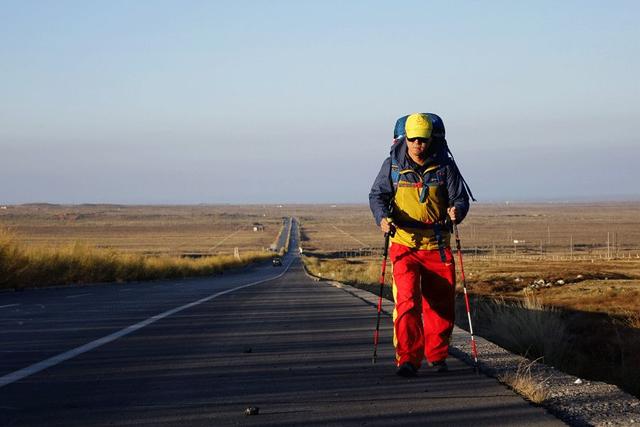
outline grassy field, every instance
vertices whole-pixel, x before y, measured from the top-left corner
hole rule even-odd
[[[281,227],[283,216],[294,215],[301,221],[304,253],[316,257],[328,276],[342,277],[354,282],[376,282],[380,257],[356,255],[381,252],[382,238],[365,205],[296,205],[279,207],[274,205],[234,206],[141,206],[89,205],[69,206],[41,204],[12,206],[0,210],[0,226],[12,230],[19,242],[27,248],[67,250],[75,245],[108,250],[120,253],[165,256],[231,255],[237,246],[240,252],[262,250],[270,246]],[[465,251],[465,265],[470,291],[482,295],[521,298],[527,293],[534,293],[545,303],[571,309],[621,314],[636,310],[640,302],[640,203],[615,204],[474,205],[470,217],[459,227]],[[263,225],[263,231],[253,232],[255,222]],[[534,236],[542,237],[542,254]],[[518,236],[518,245],[508,240]],[[530,286],[542,280],[544,285]]]
[[[524,255],[572,256],[578,258],[616,256],[640,256],[640,202],[622,203],[575,204],[563,203],[533,204],[473,204],[470,215],[459,228],[465,248],[477,255]],[[365,246],[381,247],[381,238],[366,205],[339,205],[335,207],[325,206],[310,206],[294,209],[303,224],[310,239],[306,246],[310,250],[343,250]]]
[[[73,206],[39,204],[12,206],[0,210],[0,225],[11,230],[25,246],[44,248],[60,248],[79,243],[92,247],[113,249],[119,252],[130,253],[179,256],[184,254],[203,255],[233,254],[235,246],[242,250],[261,250],[267,248],[273,243],[282,223],[283,209],[272,206],[132,206],[106,205],[81,205]],[[263,225],[263,231],[253,232],[254,222]]]
[[[80,283],[139,280],[206,275],[268,258],[273,254],[265,250],[274,244],[283,227],[279,208],[258,206],[132,206],[97,205],[67,206],[38,204],[32,205],[10,206],[0,210],[0,288],[18,288]]]

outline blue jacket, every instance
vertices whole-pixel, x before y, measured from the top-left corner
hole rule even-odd
[[[433,227],[445,221],[447,208],[452,205],[456,207],[458,224],[464,219],[469,209],[469,197],[457,166],[447,154],[446,142],[437,139],[429,149],[426,164],[419,167],[408,158],[405,138],[400,138],[391,148],[390,156],[384,161],[371,189],[369,196],[370,208],[378,226],[383,218],[391,218],[399,231],[391,241],[420,249],[434,249],[437,244]],[[397,165],[398,178],[395,189],[391,173],[392,165]],[[448,244],[450,235],[448,230],[442,230],[442,237]]]

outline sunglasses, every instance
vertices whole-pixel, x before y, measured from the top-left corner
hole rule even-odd
[[[407,138],[408,141],[413,143],[417,143],[426,144],[430,142],[432,138],[428,138],[416,137],[414,138]]]

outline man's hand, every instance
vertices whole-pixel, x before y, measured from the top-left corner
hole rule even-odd
[[[447,209],[447,212],[452,222],[457,223],[456,210],[456,208],[452,206]]]
[[[380,227],[383,233],[389,233],[391,232],[393,227],[393,223],[388,219],[386,218],[384,218],[381,220]]]

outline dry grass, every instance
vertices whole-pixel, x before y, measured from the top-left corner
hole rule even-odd
[[[640,329],[640,312],[636,310],[637,311],[630,311],[626,312],[625,319],[628,326],[628,327],[636,329]]]
[[[544,379],[532,373],[532,367],[537,361],[523,360],[519,365],[516,372],[508,372],[497,377],[499,381],[509,386],[516,392],[532,402],[537,404],[541,404],[552,396],[546,384]]]
[[[506,300],[525,300],[532,297],[541,304],[567,310],[574,310],[607,314],[615,316],[632,317],[637,313],[640,305],[640,261],[632,260],[619,260],[592,262],[576,262],[560,261],[544,263],[532,260],[502,260],[498,263],[485,260],[474,260],[470,257],[465,257],[465,267],[468,289],[471,294],[492,298],[496,297]],[[333,253],[305,251],[307,255],[306,262],[311,270],[316,270],[318,276],[348,283],[378,283],[381,257],[332,258]],[[552,283],[551,287],[530,288],[533,282],[541,279],[546,283]],[[557,280],[563,280],[566,284],[558,285]],[[386,281],[390,284],[390,273]]]
[[[178,206],[56,205],[39,204],[31,205],[8,206],[7,210],[0,210],[0,225],[9,228],[20,236],[20,242],[27,246],[57,249],[69,246],[79,242],[88,246],[115,250],[120,253],[178,256],[184,254],[207,255],[232,254],[236,246],[241,250],[257,250],[269,247],[282,224],[283,209],[270,206]],[[265,231],[253,232],[253,223],[261,223]]]
[[[85,245],[77,244],[57,249],[27,247],[18,242],[15,236],[5,230],[0,229],[0,288],[13,288],[36,287],[74,283],[107,282],[157,279],[207,275],[217,273],[226,269],[245,265],[249,263],[270,258],[272,253],[258,251],[241,253],[239,260],[230,255],[211,256],[194,259],[165,256],[149,257],[137,254],[124,254],[109,250],[92,248]]]
[[[571,352],[571,337],[567,330],[567,324],[560,311],[552,307],[545,307],[534,295],[527,295],[523,300],[507,302],[503,299],[475,299],[475,306],[478,330],[485,337],[516,353],[542,359],[545,363],[553,365],[567,359],[567,355]]]
[[[470,290],[473,294],[488,296],[499,296],[512,299],[520,299],[529,294],[534,294],[541,303],[565,309],[621,315],[636,311],[640,301],[640,260],[611,260],[577,261],[553,261],[541,262],[537,260],[516,259],[504,260],[477,260],[472,257],[465,257],[465,267]],[[530,286],[539,279],[551,285],[535,288]],[[557,284],[560,279],[565,284]]]
[[[639,315],[635,312],[624,316],[612,316],[605,314],[566,310],[545,306],[533,296],[528,296],[525,300],[521,301],[475,297],[472,302],[474,327],[478,334],[517,354],[539,358],[549,365],[554,366],[565,372],[581,377],[617,384],[636,396],[640,396],[640,329],[636,328]],[[464,310],[459,310],[458,324],[464,325]]]
[[[380,266],[372,263],[358,260],[340,259],[326,259],[310,256],[303,256],[303,261],[310,273],[318,277],[330,280],[334,280],[349,284],[373,284],[378,282],[380,273]]]

